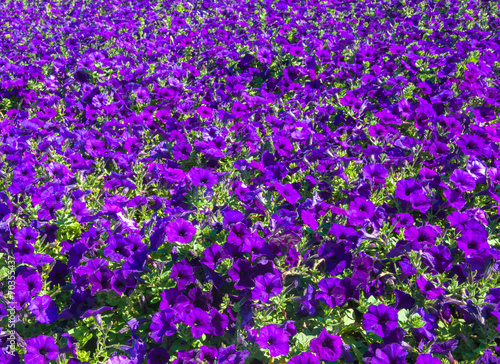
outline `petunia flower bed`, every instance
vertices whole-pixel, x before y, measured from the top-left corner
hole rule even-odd
[[[0,5],[0,187],[1,363],[176,364],[360,363],[375,364],[500,363],[500,3],[493,1],[338,1],[334,0],[240,1],[8,1]]]

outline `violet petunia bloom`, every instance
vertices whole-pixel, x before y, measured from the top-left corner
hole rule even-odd
[[[318,358],[315,354],[308,352],[304,352],[291,358],[287,363],[288,364],[320,364],[320,362]]]
[[[343,281],[335,277],[331,277],[322,279],[318,284],[319,291],[316,294],[316,298],[321,301],[325,302],[329,307],[333,307],[342,306],[345,304],[347,299],[346,294],[346,290],[342,283]]]
[[[357,197],[350,203],[349,207],[350,211],[349,210],[349,215],[354,221],[362,223],[365,219],[369,219],[374,216],[375,210],[375,205],[369,200],[363,197]]]
[[[171,336],[175,334],[177,330],[175,325],[176,313],[173,309],[168,308],[154,314],[150,328],[151,333],[150,334],[153,339],[157,342],[161,342],[164,336]]]
[[[287,355],[289,352],[289,337],[285,331],[285,330],[280,328],[273,324],[265,326],[261,328],[256,342],[260,348],[265,349],[269,349],[271,357],[276,357],[280,355]]]
[[[196,232],[196,228],[188,221],[180,218],[173,221],[171,221],[167,226],[165,230],[167,236],[167,240],[170,242],[189,243]]]
[[[211,320],[209,314],[201,309],[196,307],[188,313],[184,319],[185,324],[191,327],[191,330],[193,338],[198,338],[205,334],[210,334],[212,330],[211,325]]]
[[[417,357],[416,364],[442,364],[442,362],[439,358],[435,357],[430,354],[421,354]]]
[[[408,353],[402,346],[396,343],[395,343],[384,346],[382,349],[377,349],[374,356],[371,361],[371,364],[407,364],[405,359]]]
[[[36,297],[30,302],[29,309],[34,315],[36,320],[41,323],[50,324],[56,321],[58,316],[58,309],[56,305],[52,299],[49,295],[45,295]]]
[[[170,356],[165,348],[161,347],[157,348],[155,348],[150,350],[148,354],[147,364],[164,364],[169,362]]]
[[[130,246],[129,242],[120,235],[116,233],[115,235],[111,235],[108,241],[106,246],[103,251],[106,257],[107,257],[111,260],[116,262],[120,262],[126,259],[130,256]]]
[[[316,297],[316,291],[314,287],[310,283],[304,291],[303,297],[295,298],[300,304],[296,314],[302,317],[308,315],[311,317],[315,315],[317,309],[318,303]]]
[[[205,169],[194,167],[189,171],[189,177],[194,187],[200,186],[204,186],[210,188],[214,186],[218,181],[217,175]]]
[[[398,312],[395,308],[389,307],[383,304],[376,306],[374,305],[370,306],[368,312],[364,314],[363,328],[369,332],[373,332],[382,338],[388,335],[390,332],[398,327]]]
[[[386,179],[388,176],[388,172],[386,168],[381,164],[376,163],[372,163],[363,167],[363,177],[369,181],[370,183],[379,184],[384,184]]]
[[[170,278],[174,279],[177,283],[178,289],[186,289],[189,284],[193,283],[197,280],[194,276],[194,271],[192,267],[185,261],[181,261],[173,264],[171,271]]]
[[[297,201],[301,198],[300,194],[295,190],[291,184],[286,184],[284,185],[280,183],[275,183],[275,187],[278,193],[288,202],[293,205],[295,205]]]
[[[491,181],[494,185],[496,185],[500,183],[500,168],[496,168],[494,167],[488,170],[488,175]]]
[[[432,299],[436,299],[440,296],[444,294],[445,294],[445,290],[441,287],[435,287],[433,283],[429,281],[422,276],[421,276],[417,278],[416,283],[421,292],[425,295],[426,299],[430,300]]]
[[[434,244],[438,235],[441,233],[441,229],[437,226],[433,225],[427,225],[419,227],[411,227],[405,231],[404,235],[407,240],[411,242],[415,241],[419,243]]]
[[[222,247],[218,244],[214,244],[204,250],[203,255],[205,255],[201,258],[200,262],[206,266],[211,269],[215,269],[215,268],[220,261],[224,260],[229,257],[229,256]]]
[[[213,115],[213,111],[211,108],[201,105],[203,106],[201,106],[197,108],[197,112],[200,116],[200,117],[204,119],[211,118]]]
[[[41,290],[43,286],[41,277],[39,273],[34,270],[26,270],[16,277],[15,283],[13,291],[14,293],[18,293],[27,292],[33,296],[36,296]]]
[[[408,178],[410,179],[405,179],[401,180],[396,183],[395,197],[396,197],[404,201],[410,201],[410,198],[411,194],[421,189],[413,178]]]
[[[236,351],[234,344],[224,348],[222,346],[218,351],[217,364],[244,364],[246,359],[250,353],[246,350]]]
[[[485,148],[484,149],[485,144],[484,139],[478,136],[465,134],[457,142],[457,144],[460,148],[464,154],[473,156],[482,155]]]
[[[324,328],[317,338],[311,340],[310,344],[310,348],[313,353],[317,354],[320,359],[326,361],[335,361],[339,359],[342,355],[342,340],[339,336],[330,334]]]
[[[139,88],[141,89],[137,90],[136,97],[136,102],[143,104],[149,103],[150,99],[149,91],[145,88]]]
[[[450,177],[450,181],[454,183],[455,186],[461,193],[474,190],[476,186],[475,180],[473,176],[467,172],[459,169],[457,169],[452,173]]]
[[[255,286],[252,292],[252,299],[259,300],[264,303],[268,303],[270,298],[280,294],[283,288],[281,281],[281,277],[272,273],[267,273],[254,278]]]
[[[305,225],[306,225],[312,229],[314,231],[316,231],[318,228],[318,223],[313,212],[303,209],[300,213],[300,215]]]
[[[27,352],[24,357],[25,364],[49,364],[51,360],[54,360],[58,357],[59,351],[54,338],[44,335],[40,335],[36,337],[26,340],[26,348]]]
[[[36,242],[37,238],[39,234],[37,230],[30,227],[24,227],[18,230],[14,236],[18,243],[19,244],[25,243],[29,243],[30,245],[34,245]]]
[[[464,254],[466,257],[472,254],[481,249],[485,249],[490,247],[488,241],[488,233],[485,231],[469,229],[463,231],[460,237],[458,238],[457,243],[459,249],[464,252]],[[469,222],[466,224],[470,226]]]
[[[412,205],[412,208],[421,212],[422,213],[427,213],[431,206],[431,201],[429,197],[422,191],[415,191],[417,192],[413,192],[410,196],[410,201]]]
[[[218,336],[222,336],[224,333],[229,324],[229,320],[227,316],[224,314],[220,313],[217,309],[213,308],[212,308],[210,312],[209,312],[211,320],[211,331],[213,335]]]
[[[128,358],[124,355],[115,355],[107,360],[105,363],[106,364],[133,364],[134,362],[130,359]]]

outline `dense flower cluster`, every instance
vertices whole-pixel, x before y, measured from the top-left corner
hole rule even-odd
[[[405,0],[356,1],[346,0],[181,0],[171,1],[65,1],[5,1],[0,6],[0,230],[2,289],[0,304],[0,363],[210,364],[279,363],[310,364],[333,362],[377,364],[500,363],[500,62],[500,5],[495,1]],[[9,294],[7,257],[16,259],[15,284]],[[15,352],[10,351],[9,322],[15,323]]]

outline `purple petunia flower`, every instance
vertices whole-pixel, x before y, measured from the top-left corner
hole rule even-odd
[[[177,283],[178,289],[186,289],[189,284],[193,283],[197,280],[194,276],[194,271],[192,267],[185,261],[181,261],[173,264],[171,271],[170,278],[174,279]]]
[[[197,112],[200,116],[200,117],[204,119],[211,118],[213,115],[213,111],[211,108],[201,105],[203,106],[201,106],[197,108]]]
[[[342,356],[342,339],[338,336],[329,334],[324,328],[317,338],[311,340],[310,344],[310,348],[313,353],[317,354],[320,359],[326,361],[335,361]]]
[[[306,316],[307,314],[311,317],[315,315],[318,305],[316,297],[316,291],[314,287],[310,283],[304,291],[304,296],[296,299],[300,302],[299,307],[297,311],[297,315],[302,316]]]
[[[31,302],[29,306],[29,310],[35,315],[35,318],[38,322],[43,323],[50,324],[56,321],[58,316],[58,308],[49,295],[45,295],[43,296],[39,296],[34,298]]]
[[[431,205],[431,201],[429,197],[422,191],[416,191],[418,192],[413,192],[410,196],[410,201],[412,205],[412,208],[421,212],[421,213],[425,213],[430,209]]]
[[[363,197],[357,197],[350,203],[349,207],[350,211],[349,210],[349,215],[354,221],[358,222],[362,222],[366,219],[370,219],[374,215],[375,211],[375,205],[370,201]]]
[[[106,257],[109,257],[109,259],[116,262],[120,262],[126,259],[130,256],[130,246],[129,242],[120,235],[116,234],[117,235],[111,235],[106,246],[103,251]]]
[[[234,344],[224,348],[222,347],[218,349],[217,364],[243,364],[250,353],[246,350],[236,351]]]
[[[416,283],[420,290],[425,296],[427,300],[433,299],[437,299],[440,295],[445,294],[445,290],[441,287],[436,288],[432,282],[427,280],[422,276],[421,276],[417,278]]]
[[[377,349],[374,356],[371,361],[371,364],[407,364],[405,359],[408,353],[402,346],[396,343],[395,343],[384,346],[382,349]]]
[[[54,338],[44,335],[40,335],[36,337],[26,340],[26,348],[27,352],[24,357],[25,363],[28,364],[49,364],[50,360],[54,360],[58,357],[59,351]]]
[[[280,294],[283,288],[281,281],[281,277],[272,273],[267,273],[254,278],[255,286],[252,292],[252,299],[256,300],[260,300],[262,302],[267,303],[270,298]]]
[[[222,247],[218,244],[214,244],[204,250],[203,255],[205,255],[201,258],[200,262],[211,269],[215,269],[215,268],[220,261],[224,260],[229,257],[229,256]]]
[[[488,175],[492,183],[495,184],[495,185],[500,183],[500,168],[497,168],[493,167],[488,170]]]
[[[321,301],[325,302],[328,306],[332,307],[343,306],[346,302],[347,299],[346,294],[346,290],[342,283],[344,282],[336,277],[331,277],[322,279],[318,284],[319,291],[316,294],[316,298]]]
[[[123,355],[115,355],[107,360],[105,363],[106,364],[133,364],[133,361],[125,356]]]
[[[195,186],[204,186],[208,188],[212,187],[217,183],[218,179],[216,175],[209,171],[205,169],[195,167],[189,171],[189,177],[194,187]]]
[[[288,202],[293,205],[301,198],[300,194],[295,190],[291,184],[287,184],[283,185],[281,183],[277,183],[276,182],[275,187],[279,194]]]
[[[222,336],[224,333],[229,324],[229,320],[227,316],[224,314],[220,313],[217,309],[214,308],[213,307],[209,313],[211,318],[211,324],[212,334],[216,336]]]
[[[154,314],[150,327],[151,333],[151,337],[157,342],[161,342],[164,336],[171,336],[175,334],[177,330],[175,324],[176,313],[172,308],[167,308],[163,310]]]
[[[191,327],[191,330],[193,338],[198,338],[205,334],[210,334],[212,330],[211,325],[211,320],[209,314],[201,309],[196,307],[188,313],[184,319],[185,324]]]
[[[470,229],[463,231],[461,235],[457,241],[458,248],[463,251],[466,257],[472,254],[481,249],[490,247],[488,241],[487,242],[488,237],[488,233],[485,234],[480,231]]]
[[[465,171],[458,169],[452,173],[450,177],[450,181],[452,181],[457,189],[461,192],[465,192],[474,190],[476,186],[476,184],[473,176]]]
[[[150,350],[148,354],[147,364],[164,364],[168,362],[170,358],[170,356],[165,348],[161,347],[157,348],[155,348]]]
[[[145,88],[139,88],[141,89],[137,90],[136,97],[136,102],[143,104],[149,103],[150,102],[150,98],[149,91]]]
[[[320,364],[320,362],[318,358],[315,354],[307,352],[304,352],[291,358],[287,363],[288,364]]]
[[[439,358],[435,357],[430,354],[421,354],[417,357],[416,364],[442,364],[441,360]]]
[[[395,196],[400,199],[404,201],[410,201],[410,198],[411,194],[419,190],[420,188],[417,184],[415,180],[411,178],[407,179],[404,179],[397,182],[396,185]]]
[[[314,231],[316,231],[318,228],[318,223],[315,217],[314,213],[308,210],[302,210],[300,213],[301,217],[304,222],[304,224],[308,226]]]
[[[393,330],[398,327],[398,313],[396,309],[382,304],[378,305],[379,306],[372,305],[369,307],[368,312],[364,314],[363,328],[369,332],[373,332],[382,338],[386,336]]]
[[[16,277],[15,284],[13,292],[18,293],[26,292],[32,295],[32,296],[36,296],[41,290],[43,286],[41,277],[39,273],[33,270],[26,270]]]
[[[386,168],[381,164],[376,163],[372,163],[363,167],[363,177],[369,181],[370,183],[379,184],[384,184],[387,177],[388,177],[388,173]]]
[[[196,228],[189,222],[181,218],[171,221],[167,226],[165,230],[167,236],[167,240],[170,242],[189,243],[196,232]]]
[[[478,136],[465,134],[457,142],[457,144],[460,148],[464,154],[473,156],[482,155],[484,148],[484,139]]]
[[[37,230],[30,227],[24,227],[18,230],[14,236],[17,241],[19,244],[26,243],[33,245],[35,244],[38,236],[39,235]]]
[[[287,355],[289,351],[289,337],[286,332],[282,329],[273,324],[269,324],[261,328],[256,342],[260,348],[265,349],[269,349],[271,357],[276,357],[280,355]]]

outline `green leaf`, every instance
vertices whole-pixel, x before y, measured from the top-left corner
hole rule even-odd
[[[305,351],[308,349],[310,341],[314,338],[316,337],[312,335],[307,335],[301,332],[296,335],[295,336],[296,344],[299,349]]]
[[[349,309],[347,309],[343,317],[343,321],[345,325],[350,325],[356,322],[354,309],[351,308]]]
[[[398,311],[398,321],[400,326],[403,326],[408,320],[408,315],[409,311],[406,309],[402,309]]]

